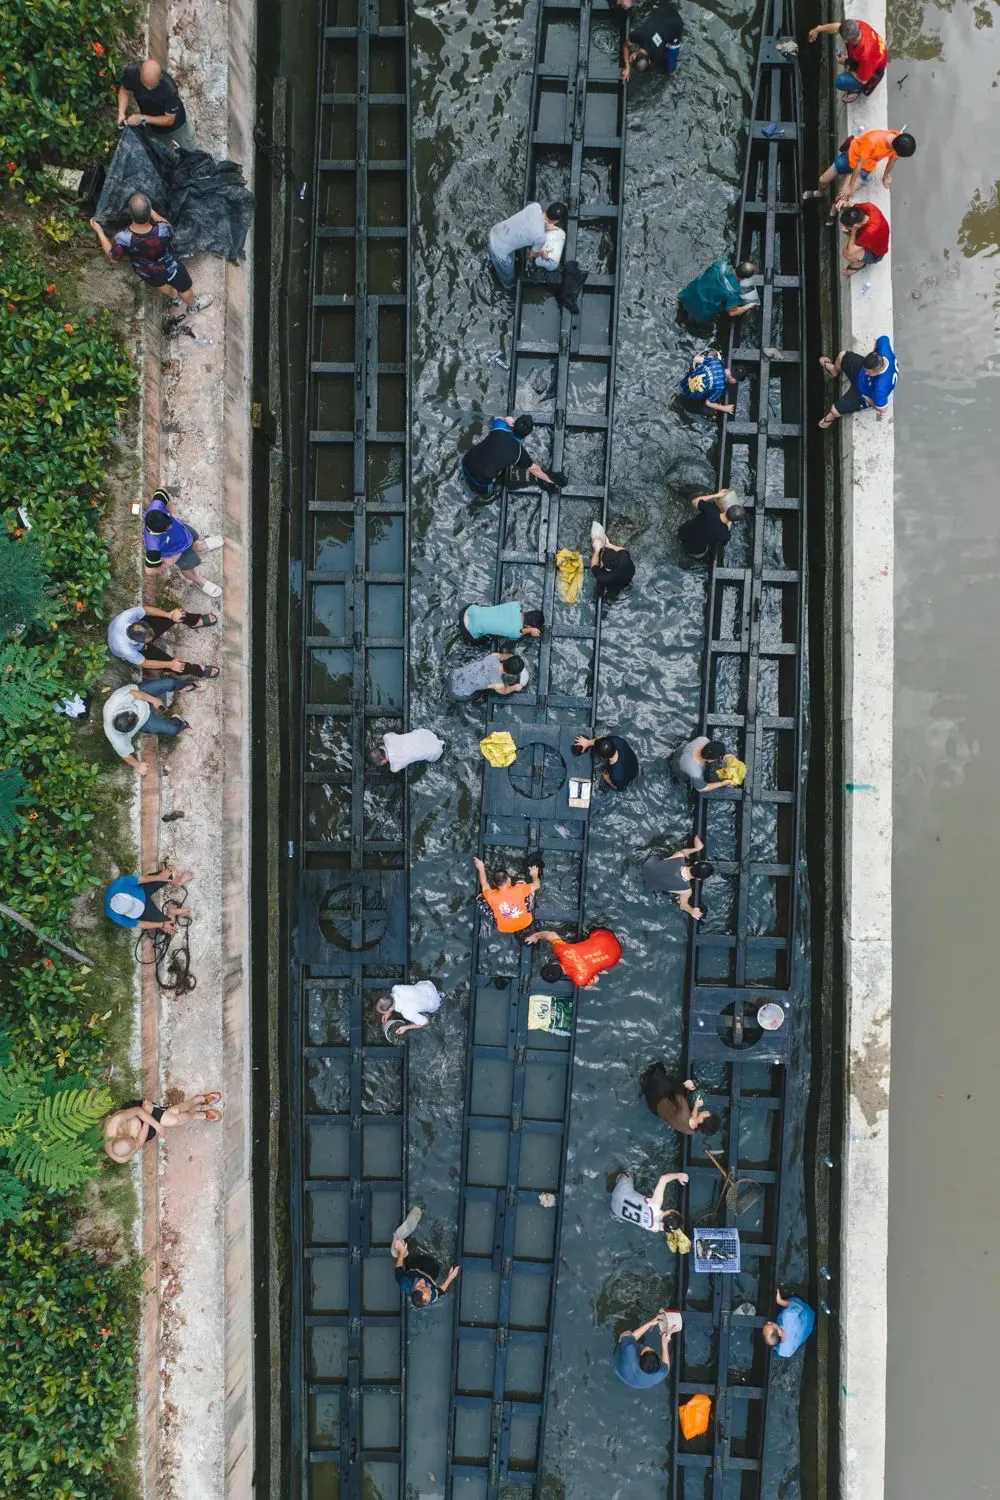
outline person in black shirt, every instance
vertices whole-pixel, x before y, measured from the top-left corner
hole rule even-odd
[[[499,479],[507,469],[526,470],[527,474],[549,485],[556,485],[557,480],[552,478],[531,457],[524,445],[523,439],[530,435],[533,429],[533,420],[530,414],[522,414],[516,418],[509,416],[493,419],[489,433],[462,456],[462,472],[471,489],[481,498],[493,498],[500,486]]]
[[[193,151],[197,149],[194,134],[174,81],[155,59],[147,58],[140,64],[128,64],[123,71],[118,92],[118,126],[144,126],[184,150]],[[128,115],[127,110],[130,95],[134,95],[138,108],[137,112]]]
[[[694,860],[690,856],[703,852],[704,846],[700,836],[695,835],[691,846],[679,850],[667,857],[652,855],[642,868],[642,879],[648,890],[663,892],[678,899],[680,908],[696,921],[701,919],[704,913],[702,908],[692,904],[693,883],[709,878],[714,872],[714,867],[708,860]]]
[[[574,741],[575,753],[582,753],[591,749],[597,758],[606,762],[601,778],[612,789],[623,790],[638,777],[640,767],[638,759],[633,749],[623,737],[614,734],[592,739],[580,734]]]
[[[613,599],[633,581],[635,574],[635,565],[628,550],[610,542],[604,530],[595,522],[592,528],[592,554],[590,566],[599,594],[603,597]]]
[[[711,561],[729,540],[732,525],[745,517],[745,508],[737,502],[736,491],[724,489],[713,494],[695,496],[691,502],[696,515],[682,524],[678,532],[682,545],[692,558]]]
[[[680,45],[683,35],[683,23],[675,5],[668,0],[655,10],[651,16],[633,29],[630,36],[624,40],[622,50],[622,80],[628,82],[633,71],[645,71],[653,62],[662,67],[669,76],[676,72],[679,63]]]

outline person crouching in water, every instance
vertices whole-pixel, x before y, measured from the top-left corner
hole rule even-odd
[[[692,1080],[682,1080],[668,1072],[664,1063],[660,1060],[650,1065],[640,1077],[640,1088],[650,1111],[680,1134],[691,1135],[697,1132],[713,1136],[721,1128],[720,1116],[705,1108],[703,1099]],[[695,1093],[694,1101],[689,1105],[686,1090]]]
[[[671,0],[654,10],[652,15],[635,27],[622,45],[622,81],[628,82],[633,71],[644,72],[654,63],[671,76],[677,71],[684,28],[679,12]]]
[[[601,973],[614,967],[622,958],[622,946],[616,936],[608,929],[598,927],[585,938],[573,941],[565,940],[552,930],[539,930],[525,938],[525,945],[533,945],[542,940],[551,942],[554,958],[541,968],[541,978],[549,983],[568,978],[576,988],[592,988]]]

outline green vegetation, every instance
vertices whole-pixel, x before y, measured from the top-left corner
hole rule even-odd
[[[100,699],[95,697],[96,728],[81,728],[56,709],[65,697],[93,693],[106,664],[101,604],[111,580],[111,553],[101,527],[108,501],[103,486],[120,422],[137,387],[133,367],[108,314],[80,308],[51,281],[28,237],[0,227],[0,598],[0,897],[46,932],[76,943],[70,922],[77,900],[104,884],[111,863],[135,858],[122,849],[122,817],[99,727]],[[131,996],[130,949],[102,923],[78,942],[96,962],[93,971],[69,961],[0,917],[0,1027],[6,1054],[0,1067],[0,1219],[8,1221],[0,1231],[0,1494],[45,1500],[118,1500],[132,1491],[138,1271],[120,1264],[118,1251],[78,1243],[82,1184],[103,1172],[99,1122],[113,1104],[106,1086],[109,1058],[127,1042]],[[53,16],[52,27],[71,7],[53,0],[35,0],[12,11]],[[117,1207],[125,1177],[109,1183]],[[12,16],[0,18],[0,48]],[[0,119],[10,83],[0,86]]]

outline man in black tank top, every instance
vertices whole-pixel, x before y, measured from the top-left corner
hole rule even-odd
[[[676,72],[679,63],[680,45],[683,35],[683,23],[676,5],[667,0],[646,19],[633,27],[629,38],[623,43],[622,56],[623,67],[622,76],[627,83],[633,71],[643,72],[654,64],[662,68],[669,76]]]

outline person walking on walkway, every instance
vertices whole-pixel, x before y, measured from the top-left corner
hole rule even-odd
[[[440,1263],[432,1256],[423,1252],[411,1253],[405,1238],[393,1238],[391,1249],[395,1264],[395,1277],[404,1296],[409,1296],[412,1305],[418,1309],[424,1309],[436,1303],[447,1291],[459,1274],[460,1267],[452,1265],[443,1281],[438,1281],[441,1270]]]
[[[492,499],[504,485],[503,475],[519,472],[555,487],[556,481],[531,457],[523,442],[532,433],[534,426],[532,415],[523,413],[516,417],[506,416],[493,419],[488,433],[462,456],[462,472],[467,484],[480,499]]]
[[[616,1376],[632,1389],[644,1389],[653,1387],[665,1380],[670,1372],[670,1340],[684,1326],[680,1312],[661,1308],[653,1318],[633,1330],[623,1333],[619,1338],[614,1351],[613,1365]],[[659,1334],[659,1352],[644,1342],[645,1337],[655,1326]]]
[[[581,734],[574,739],[574,753],[582,754],[590,750],[596,758],[605,762],[601,780],[609,787],[615,790],[624,790],[639,776],[640,764],[635,752],[627,740],[616,734],[607,734],[593,739]]]
[[[195,529],[172,512],[170,495],[163,489],[155,491],[144,514],[144,561],[147,569],[153,571],[165,566],[176,565],[180,574],[211,598],[221,598],[223,591],[220,586],[203,578],[197,571],[198,562],[205,553],[222,548],[224,544],[222,535],[214,535],[201,539]]]
[[[873,351],[863,356],[854,351],[840,351],[835,362],[822,355],[820,363],[825,372],[835,380],[843,376],[850,382],[849,388],[833,404],[830,410],[818,424],[821,429],[827,429],[843,416],[852,415],[871,409],[881,412],[887,410],[896,385],[898,372],[896,358],[888,336],[884,335],[877,339]]]
[[[179,608],[169,611],[147,605],[126,609],[115,616],[109,624],[107,637],[110,650],[114,656],[144,671],[170,671],[193,677],[215,678],[220,674],[218,666],[204,666],[182,660],[155,643],[177,623],[191,629],[204,629],[217,623],[217,615],[190,613]]]
[[[487,691],[502,696],[508,696],[523,690],[528,681],[528,670],[521,657],[513,653],[495,652],[483,658],[453,669],[449,677],[448,689],[451,699],[460,702],[471,701]]]
[[[147,58],[142,62],[125,65],[118,90],[118,109],[117,122],[119,126],[144,127],[182,149],[193,152],[197,149],[194,133],[174,80],[154,58]],[[133,113],[128,113],[129,98],[133,96],[139,109]]]
[[[215,1123],[222,1119],[221,1110],[212,1107],[223,1097],[218,1091],[192,1097],[172,1106],[158,1105],[148,1099],[129,1101],[104,1119],[103,1128],[104,1152],[117,1165],[125,1164],[147,1143],[167,1130],[192,1122]]]
[[[848,179],[840,188],[833,202],[828,223],[833,224],[839,211],[847,206],[860,184],[867,181],[876,170],[880,162],[884,162],[882,182],[887,190],[891,188],[893,170],[897,159],[913,157],[917,145],[912,134],[891,129],[873,129],[861,135],[848,137],[833,163],[820,175],[818,189],[803,191],[803,201],[822,199],[828,186],[844,176]]]
[[[610,1212],[614,1218],[651,1232],[664,1232],[669,1228],[678,1228],[682,1219],[676,1210],[664,1210],[663,1204],[666,1189],[673,1181],[685,1185],[689,1180],[688,1173],[672,1172],[663,1174],[658,1180],[650,1197],[643,1196],[636,1190],[630,1173],[622,1171],[618,1175],[611,1197]]]
[[[128,683],[110,694],[104,704],[103,721],[105,735],[118,754],[142,776],[147,773],[148,765],[134,754],[134,740],[139,733],[171,738],[178,736],[189,727],[187,720],[165,716],[157,711],[165,707],[165,696],[194,690],[196,685],[191,679],[165,678],[145,683],[143,689]]]
[[[678,536],[687,554],[694,560],[712,562],[720,555],[729,541],[733,525],[744,519],[746,513],[735,490],[727,488],[717,492],[693,497],[691,504],[696,514],[681,524],[678,530]]]
[[[757,267],[752,260],[744,260],[735,265],[727,258],[720,258],[686,285],[678,295],[678,302],[693,323],[701,327],[711,326],[723,311],[731,318],[738,318],[760,305],[760,297],[752,278],[756,275]]]
[[[686,778],[694,791],[701,793],[712,792],[730,784],[726,779],[718,777],[716,768],[722,763],[728,752],[724,743],[702,735],[688,741],[671,756],[671,770],[675,779]]]
[[[509,289],[514,286],[516,278],[516,253],[520,250],[538,251],[533,263],[541,269],[556,269],[548,265],[543,254],[547,235],[554,229],[566,230],[568,220],[568,210],[565,203],[556,201],[543,211],[540,203],[532,202],[512,216],[493,225],[489,232],[488,253],[493,268],[503,287]]]
[[[425,1027],[441,1006],[442,998],[435,985],[430,980],[423,980],[408,984],[396,984],[391,987],[389,995],[379,997],[374,1004],[383,1026],[397,1018],[406,1024],[395,1026],[394,1035],[396,1039],[408,1032]]]
[[[682,1080],[670,1073],[661,1059],[646,1068],[640,1079],[640,1088],[650,1111],[681,1135],[692,1135],[697,1132],[707,1135],[715,1135],[722,1125],[719,1116],[705,1107],[703,1097],[692,1080]],[[695,1094],[693,1099],[689,1104],[687,1092]]]
[[[680,909],[697,922],[704,914],[702,908],[692,904],[693,882],[708,879],[714,872],[714,867],[708,860],[695,860],[690,857],[704,850],[703,840],[696,834],[691,845],[668,857],[652,856],[644,864],[642,870],[643,883],[650,891],[663,892],[677,898]]]
[[[470,643],[489,638],[514,641],[524,637],[540,639],[544,629],[544,617],[541,610],[526,609],[517,601],[507,601],[497,605],[471,604],[463,607],[460,616],[460,628],[464,638]]]
[[[492,884],[488,878],[484,862],[476,856],[473,863],[478,873],[481,897],[493,914],[499,933],[516,933],[530,927],[533,921],[532,908],[533,900],[541,886],[539,866],[532,864],[529,868],[530,883],[513,881],[506,871],[498,871]]]
[[[849,278],[863,268],[881,261],[888,252],[890,240],[890,229],[888,221],[873,203],[863,202],[843,209],[839,217],[847,240],[842,254],[846,264],[842,274],[845,278]]]
[[[762,1334],[765,1341],[781,1358],[791,1358],[805,1343],[815,1327],[816,1315],[814,1309],[796,1295],[787,1299],[779,1286],[775,1295],[780,1311],[776,1321],[768,1321],[763,1325]]]
[[[575,986],[582,989],[594,987],[600,974],[616,965],[622,957],[622,947],[615,935],[608,929],[598,927],[585,938],[576,940],[564,940],[553,930],[538,930],[524,939],[526,945],[533,945],[542,940],[550,941],[554,958],[542,967],[541,976],[547,983],[567,979]]]
[[[863,20],[845,19],[815,26],[808,32],[808,42],[815,43],[822,34],[839,35],[844,44],[844,50],[836,49],[836,60],[844,65],[844,70],[835,79],[836,88],[844,95],[846,103],[856,102],[860,97],[871,95],[883,78],[887,67],[888,55],[885,41],[869,23]]]
[[[681,380],[678,388],[680,396],[689,403],[702,405],[707,409],[731,415],[735,412],[735,404],[720,402],[719,398],[726,393],[727,386],[736,386],[738,382],[724,363],[718,350],[709,349],[694,357],[687,373]]]
[[[624,39],[622,49],[622,81],[628,83],[633,71],[644,72],[654,63],[670,77],[678,70],[681,44],[684,32],[683,22],[676,5],[670,0],[665,1],[644,20],[632,28],[630,36]]]
[[[168,298],[175,309],[183,308],[186,314],[197,313],[211,305],[214,300],[211,295],[202,295],[196,299],[191,278],[185,266],[176,259],[171,248],[175,233],[170,223],[152,208],[149,198],[137,192],[128,200],[130,223],[110,240],[97,218],[91,218],[90,223],[105,254],[114,262],[127,258],[140,280]]]
[[[186,886],[194,877],[192,870],[179,873],[172,867],[155,871],[142,877],[130,874],[121,875],[107,886],[105,893],[105,913],[112,922],[124,927],[146,931],[162,931],[170,935],[176,931],[176,919],[192,916],[191,909],[168,901],[162,910],[151,898],[162,889]]]

